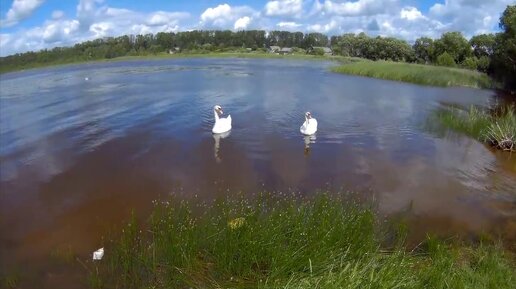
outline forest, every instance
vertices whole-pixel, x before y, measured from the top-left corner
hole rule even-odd
[[[116,37],[109,37],[78,43],[71,47],[59,47],[33,52],[20,53],[0,58],[0,72],[4,72],[46,65],[116,58],[123,56],[141,56],[169,52],[191,54],[233,52],[266,52],[269,46],[292,47],[296,53],[320,53],[318,49],[308,49],[312,47],[331,47],[334,55],[363,58],[373,60],[383,60],[465,68],[487,73],[507,89],[514,92],[516,88],[516,5],[510,5],[504,11],[499,21],[500,32],[495,34],[482,34],[466,39],[461,32],[444,32],[438,40],[427,37],[420,37],[411,45],[407,41],[391,37],[369,36],[364,33],[357,34],[349,33],[338,36],[329,36],[319,33],[307,33],[299,32],[254,30],[244,31],[210,31],[160,32],[156,34],[136,35],[127,35]]]

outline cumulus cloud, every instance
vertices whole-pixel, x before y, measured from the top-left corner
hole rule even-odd
[[[302,26],[303,25],[295,22],[280,22],[275,25],[282,29],[296,29]]]
[[[326,0],[322,3],[318,0],[315,0],[313,7],[313,13],[317,13],[332,14],[343,16],[354,16],[373,15],[378,14],[385,13],[391,9],[399,0],[367,0],[349,1],[341,2]]]
[[[32,15],[32,14],[37,8],[43,4],[44,0],[14,0],[11,7],[8,11],[5,18],[0,21],[0,25],[3,27],[8,27],[16,25],[19,21],[23,20]]]
[[[0,55],[3,56],[15,53],[54,47],[71,45],[75,43],[98,38],[131,34],[142,34],[162,32],[180,31],[180,22],[189,18],[189,14],[184,12],[157,11],[146,13],[137,12],[127,9],[115,8],[104,5],[102,0],[81,0],[76,8],[76,19],[66,19],[61,11],[53,11],[51,19],[46,21],[40,26],[7,34],[2,34],[0,45]]]
[[[206,28],[221,28],[226,29],[233,25],[233,29],[238,29],[236,24],[236,22],[240,20],[239,25],[246,24],[246,28],[250,21],[253,16],[260,16],[257,12],[251,8],[247,6],[240,6],[232,7],[228,4],[221,4],[217,6],[212,8],[208,8],[201,14],[200,19],[200,23],[201,27]]]
[[[275,1],[270,1],[266,4],[265,9],[265,15],[270,16],[285,16],[300,17],[303,11],[303,0],[277,0]]]
[[[514,5],[514,0],[494,0],[490,1],[474,0],[446,0],[443,4],[437,3],[432,6],[429,11],[429,17],[439,21],[446,25],[446,30],[462,31],[465,35],[470,36],[480,33],[492,32],[497,26],[499,17],[507,5]]]
[[[245,16],[240,18],[235,22],[234,27],[235,30],[245,30],[249,25],[251,21],[251,18],[247,16]]]
[[[400,17],[403,19],[406,19],[410,21],[415,20],[419,18],[423,18],[424,17],[420,11],[417,8],[413,7],[406,7],[402,9],[400,13]]]
[[[66,45],[102,37],[130,34],[140,34],[155,33],[162,31],[181,31],[195,29],[231,29],[235,30],[250,29],[281,30],[311,32],[321,32],[330,35],[365,32],[371,35],[391,36],[411,41],[421,36],[438,37],[445,31],[462,31],[467,38],[475,34],[496,31],[499,17],[508,4],[513,4],[515,0],[446,0],[432,5],[427,12],[410,0],[271,0],[260,6],[235,6],[222,2],[218,5],[207,8],[199,15],[192,17],[188,13],[164,11],[140,12],[120,7],[110,7],[107,0],[78,0],[75,15],[69,16],[58,10],[52,12],[48,19],[38,26],[30,28],[21,28],[14,25],[28,16],[44,2],[44,0],[16,0],[0,23],[4,27],[11,26],[11,32],[0,34],[0,56],[14,53]]]

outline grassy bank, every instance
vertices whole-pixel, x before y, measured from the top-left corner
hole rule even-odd
[[[448,87],[459,86],[478,88],[492,88],[493,84],[489,77],[485,74],[469,70],[436,66],[415,64],[398,62],[378,61],[361,61],[339,66],[332,69],[335,72],[383,79],[406,82],[424,85]]]
[[[441,123],[447,127],[466,134],[480,141],[488,143],[496,148],[508,151],[516,151],[516,111],[514,106],[504,107],[498,109],[494,111],[483,111],[473,106],[468,111],[464,111],[457,108],[453,109],[438,111],[437,116]]]
[[[407,251],[403,245],[403,234],[397,234],[398,238],[387,237],[372,209],[322,195],[316,199],[300,201],[292,197],[265,197],[254,200],[220,201],[210,205],[181,202],[157,206],[148,224],[139,225],[133,220],[124,228],[120,237],[106,244],[106,255],[102,261],[90,265],[90,285],[95,288],[511,288],[516,281],[514,260],[496,245],[479,245],[474,247],[446,244],[430,238],[413,251]]]

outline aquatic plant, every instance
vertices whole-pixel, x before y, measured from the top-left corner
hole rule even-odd
[[[460,86],[479,88],[492,88],[493,84],[490,78],[485,74],[479,72],[463,69],[437,66],[407,63],[384,61],[359,61],[346,64],[332,68],[332,71],[339,73],[370,77],[426,85],[447,87]]]
[[[408,251],[403,247],[403,242],[385,243],[385,232],[371,207],[363,206],[339,197],[330,197],[324,194],[311,199],[301,199],[297,196],[261,196],[254,199],[233,199],[219,200],[209,204],[196,202],[174,201],[157,205],[148,223],[141,225],[133,218],[123,230],[120,236],[106,246],[106,254],[103,260],[95,265],[91,284],[101,288],[510,288],[516,280],[514,265],[498,244],[477,247],[455,246],[430,238],[414,250]]]
[[[457,108],[442,110],[438,111],[437,116],[441,123],[447,127],[457,131],[462,132],[481,141],[486,142],[499,149],[510,151],[516,151],[516,112],[514,106],[504,106],[491,112],[480,110],[472,105],[468,111],[464,111]]]

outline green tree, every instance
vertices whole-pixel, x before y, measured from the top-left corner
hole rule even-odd
[[[476,70],[478,67],[478,58],[474,56],[472,57],[467,57],[461,64],[462,67],[467,69]]]
[[[473,49],[473,54],[477,57],[488,56],[488,57],[492,55],[494,50],[495,42],[495,35],[493,34],[481,34],[472,37],[469,42],[471,46]]]
[[[514,91],[516,90],[516,5],[511,5],[506,8],[501,17],[499,26],[502,30],[502,32],[496,35],[494,51],[492,61],[492,67],[495,78],[504,83],[507,89]]]
[[[433,39],[426,37],[422,37],[417,39],[416,38],[415,44],[414,42],[413,48],[415,55],[416,60],[421,63],[428,63],[432,61],[434,46]]]
[[[452,67],[456,64],[452,56],[447,52],[443,52],[442,54],[437,57],[437,62],[436,60],[437,65],[442,66],[447,66]]]
[[[486,56],[483,56],[478,59],[477,68],[478,70],[482,72],[487,73],[489,72],[490,64],[491,64],[491,60],[490,58]]]
[[[324,50],[321,48],[317,47],[317,48],[312,49],[311,54],[315,55],[319,55],[320,56],[324,55]]]
[[[445,51],[453,58],[455,63],[461,63],[464,59],[472,55],[471,47],[468,41],[464,37],[461,32],[446,32],[439,39],[434,42],[435,46],[435,55],[442,55]]]

